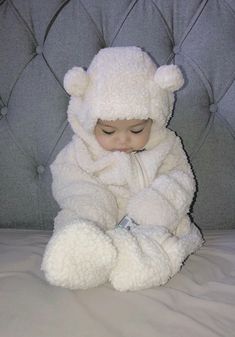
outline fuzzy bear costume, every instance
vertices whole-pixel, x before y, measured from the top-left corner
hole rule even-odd
[[[174,101],[174,92],[183,86],[183,77],[178,67],[174,65],[157,67],[147,53],[136,47],[115,47],[102,49],[94,58],[87,71],[75,66],[65,75],[64,86],[71,97],[68,109],[68,118],[74,133],[73,139],[58,155],[51,167],[53,178],[52,191],[61,209],[55,219],[53,234],[46,248],[41,268],[45,273],[46,278],[51,284],[76,289],[84,289],[97,286],[109,280],[114,288],[121,291],[142,289],[164,284],[178,271],[186,258],[201,246],[202,238],[198,229],[190,220],[188,213],[195,191],[195,181],[180,140],[173,132],[165,127],[171,115]],[[111,152],[101,148],[94,135],[94,129],[98,119],[106,120],[129,119],[149,119],[153,121],[149,140],[144,151],[129,154],[117,151]],[[129,215],[139,226],[131,226],[129,230],[117,227],[117,224],[124,215]]]

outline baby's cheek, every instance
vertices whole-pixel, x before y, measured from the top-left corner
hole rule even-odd
[[[100,140],[100,145],[106,150],[111,150],[113,146],[113,141],[112,137],[102,137]]]
[[[142,135],[140,136],[135,140],[136,146],[139,150],[140,149],[144,147],[146,145],[148,138],[146,135]]]

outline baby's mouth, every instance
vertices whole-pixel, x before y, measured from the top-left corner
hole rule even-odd
[[[116,151],[128,153],[132,152],[132,149],[126,148],[120,148],[122,149],[117,149],[113,150]]]

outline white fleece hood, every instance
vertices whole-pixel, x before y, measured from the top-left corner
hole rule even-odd
[[[74,67],[66,73],[64,80],[64,86],[66,90],[71,96],[68,112],[68,118],[75,133],[78,133],[76,122],[89,134],[93,134],[94,128],[98,119],[106,120],[129,119],[145,119],[152,118],[155,131],[165,127],[172,113],[174,98],[174,91],[178,90],[183,85],[184,81],[180,70],[176,65],[172,65],[157,67],[148,54],[138,47],[112,47],[100,50],[91,63],[87,71],[80,67]]]

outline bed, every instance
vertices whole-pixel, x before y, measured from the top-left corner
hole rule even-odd
[[[235,3],[231,0],[169,0],[165,1],[157,0],[49,0],[0,0],[0,216],[0,337],[38,336],[59,337],[139,337],[150,336],[235,337],[235,154],[234,148],[235,64]],[[48,285],[40,268],[44,249],[52,233],[54,218],[59,209],[51,193],[51,175],[49,167],[57,154],[71,139],[72,133],[67,121],[66,112],[69,97],[63,88],[63,75],[74,65],[87,67],[95,54],[103,47],[136,45],[144,48],[159,65],[173,63],[179,65],[186,79],[185,85],[178,93],[173,117],[169,125],[182,139],[197,180],[197,192],[192,208],[193,219],[201,229],[206,242],[199,251],[189,257],[179,273],[163,286],[136,292],[117,292],[108,284],[89,290],[69,290]]]
[[[152,289],[135,292],[118,292],[112,289],[109,284],[89,290],[71,290],[49,286],[46,282],[40,268],[41,259],[46,244],[50,236],[50,231],[1,229],[0,234],[0,296],[1,300],[0,315],[0,326],[1,336],[8,337],[40,336],[72,337],[77,336],[86,337],[119,337],[123,336],[134,337],[178,336],[183,337],[189,336],[194,337],[202,336],[209,337],[229,337],[235,336],[234,324],[235,308],[235,230],[207,230],[205,234],[206,242],[202,249],[196,254],[191,256],[180,272],[164,286]]]

